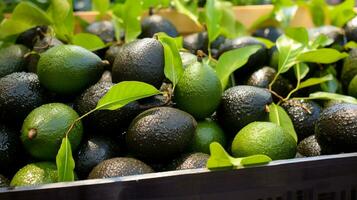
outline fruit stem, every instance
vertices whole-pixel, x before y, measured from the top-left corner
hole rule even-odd
[[[37,130],[33,128],[31,128],[28,133],[28,137],[30,140],[34,139],[37,135]]]

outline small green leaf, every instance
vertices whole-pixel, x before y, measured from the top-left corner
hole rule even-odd
[[[286,72],[293,66],[297,63],[296,57],[303,51],[304,47],[302,44],[286,36],[287,35],[283,35],[278,38],[276,43],[279,54],[279,58],[278,73],[284,73]]]
[[[123,81],[113,86],[99,101],[96,107],[96,110],[115,110],[120,108],[133,101],[152,96],[158,94],[160,94],[160,91],[158,90],[153,86],[149,84],[143,82],[133,81]]]
[[[100,17],[104,16],[107,12],[109,10],[110,4],[110,0],[92,0],[92,10],[100,12],[99,13]]]
[[[308,46],[309,38],[308,33],[306,29],[307,28],[299,27],[297,28],[288,28],[285,30],[285,34],[290,38],[295,40],[296,41],[301,43],[306,46]]]
[[[226,88],[229,77],[233,72],[241,67],[248,62],[249,57],[253,54],[257,52],[262,47],[259,45],[250,45],[252,46],[248,46],[241,48],[236,49],[226,52],[219,57],[218,63],[216,67],[216,71],[217,75],[221,81],[222,85],[222,88]]]
[[[333,6],[329,7],[329,14],[331,22],[331,24],[338,27],[342,27],[350,20],[356,15],[354,11],[355,0],[345,0],[345,1],[335,6]]]
[[[222,14],[220,25],[221,29],[221,34],[229,38],[235,38],[242,35],[246,34],[245,26],[238,21],[237,21],[235,13],[231,2],[223,1],[217,1],[216,3],[218,7]]]
[[[47,11],[48,15],[52,17],[52,18],[55,23],[58,22],[63,22],[63,20],[65,20],[68,15],[69,12],[71,8],[71,6],[68,1],[60,0],[52,0],[50,5]]]
[[[292,122],[289,116],[283,108],[273,103],[269,106],[270,113],[269,111],[269,121],[275,123],[280,126],[284,129],[294,138],[297,143],[298,139],[298,138],[296,133]]]
[[[73,38],[72,44],[80,46],[85,48],[91,51],[94,51],[105,48],[106,46],[102,40],[96,35],[88,33],[78,33],[80,34],[76,34]]]
[[[297,60],[301,62],[312,62],[324,64],[328,64],[336,62],[341,59],[348,57],[348,54],[344,52],[342,53],[334,49],[330,48],[321,48],[323,49],[319,49],[305,52],[297,56]]]
[[[256,39],[264,44],[267,48],[267,49],[271,49],[274,45],[275,47],[275,43],[271,41],[268,39],[259,37],[255,37],[255,39]]]
[[[323,77],[317,78],[310,78],[303,82],[299,85],[298,89],[300,89],[313,86],[316,85],[318,85],[325,82],[333,80],[334,77],[330,74],[327,75]]]
[[[269,157],[265,155],[254,155],[252,156],[245,157],[241,159],[241,165],[246,166],[252,166],[256,165],[267,164],[273,160]]]
[[[357,104],[357,99],[353,97],[339,94],[334,93],[322,92],[318,92],[310,94],[310,96],[306,98],[296,98],[299,99],[309,99],[314,100],[312,99],[327,100],[332,100],[341,101],[346,103]]]
[[[221,28],[220,24],[222,16],[222,12],[218,7],[216,4],[219,3],[218,1],[214,0],[207,0],[205,8],[206,23],[208,36],[209,40],[209,47],[210,49],[210,44],[218,37],[221,32]]]
[[[75,163],[72,155],[72,151],[70,142],[67,136],[66,137],[62,139],[62,143],[56,157],[56,162],[58,173],[58,181],[61,182],[74,181],[74,173]]]
[[[357,48],[357,43],[353,41],[349,41],[349,42],[345,44],[344,48],[346,49],[350,49]]]
[[[183,0],[173,0],[173,2],[177,11],[189,17],[196,25],[201,26],[200,22],[198,20],[198,4],[192,3],[192,5],[189,9],[182,1]]]
[[[160,41],[164,48],[164,52],[165,64],[164,71],[166,78],[168,78],[173,84],[173,88],[176,88],[175,87],[182,75],[184,71],[181,58],[178,47],[177,48],[177,43],[176,39],[171,37],[164,33],[160,33],[158,34],[157,34],[159,42]]]
[[[297,79],[297,80],[301,80],[305,78],[310,70],[308,65],[305,63],[298,63],[298,64],[294,66],[294,69],[295,75]]]
[[[55,31],[56,35],[56,37],[64,41],[71,43],[74,35],[74,31],[75,25],[74,20],[73,9],[73,5],[72,0],[53,0],[55,1],[51,2],[49,10],[47,12],[50,16],[54,17],[53,22],[53,27]],[[61,16],[58,17],[56,16],[59,11],[61,12]],[[62,6],[66,6],[65,10]]]
[[[311,0],[311,1],[307,3],[307,5],[309,9],[311,17],[315,26],[321,26],[325,24],[326,15],[328,10],[328,6],[326,2],[323,0]]]
[[[316,49],[320,47],[324,47],[332,44],[333,42],[333,40],[329,37],[323,34],[320,34],[312,43],[310,46],[310,49]]]

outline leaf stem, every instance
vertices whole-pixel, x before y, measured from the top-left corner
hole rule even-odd
[[[71,124],[66,132],[65,137],[68,137],[69,135],[69,134],[76,124],[77,123],[82,119],[94,112],[100,109],[102,107],[98,107],[86,113],[78,118]]]
[[[296,68],[297,80],[297,84],[295,88],[291,91],[290,92],[287,96],[287,97],[282,100],[285,101],[289,100],[292,94],[296,92],[300,89],[301,78],[300,77],[300,64],[298,63]]]

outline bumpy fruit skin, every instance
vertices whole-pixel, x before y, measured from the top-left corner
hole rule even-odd
[[[13,45],[0,49],[0,78],[12,73],[17,72],[23,71],[25,69],[26,63],[25,54],[29,52],[29,49],[22,45]]]
[[[57,168],[55,164],[50,162],[38,162],[40,163],[35,163],[29,164],[19,170],[15,175],[11,181],[10,185],[13,187],[24,186],[29,186],[40,185],[50,183],[54,183],[58,181],[58,177]]]
[[[81,91],[90,85],[98,81],[103,71],[103,62],[97,55],[81,47],[72,45],[59,45],[48,50],[41,55],[37,68],[37,74],[42,85],[51,91],[61,95],[72,95]]]
[[[139,34],[139,38],[152,38],[156,33],[163,32],[170,36],[171,37],[177,37],[179,34],[175,26],[168,20],[161,16],[157,15],[152,15],[143,19],[141,26],[142,31],[140,35]]]
[[[292,120],[295,130],[298,136],[298,140],[300,141],[309,136],[314,134],[315,125],[317,120],[319,119],[321,111],[322,111],[321,107],[316,103],[312,101],[299,100],[295,100],[291,99],[280,105],[285,109]]]
[[[309,157],[318,156],[323,154],[321,145],[317,142],[315,135],[312,135],[302,140],[298,145],[298,153],[302,155],[303,156]]]
[[[165,77],[164,72],[164,51],[163,47],[160,42],[154,39],[148,38],[144,38],[146,39],[137,40],[127,44],[123,45],[114,61],[112,72],[113,76],[113,82],[130,81],[139,81],[148,83],[153,85],[158,88],[160,87]]]
[[[126,176],[143,174],[148,173],[153,173],[154,171],[151,167],[147,165],[143,162],[139,160],[132,158],[121,157],[117,158],[113,158],[102,162],[95,167],[93,169],[89,175],[88,179],[95,179],[104,178],[119,177]]]
[[[344,87],[347,88],[349,85],[351,81],[357,74],[357,64],[356,66],[357,60],[357,49],[351,49],[348,57],[344,59],[343,67],[342,69],[341,80]]]
[[[317,141],[322,145],[326,146],[333,149],[333,151],[337,153],[342,152],[352,152],[357,151],[357,105],[351,104],[334,104],[336,105],[327,108],[322,112],[316,124],[315,131]]]
[[[3,173],[7,173],[11,172],[18,167],[20,156],[23,151],[22,150],[21,146],[21,142],[18,136],[18,132],[5,126],[1,124],[0,125],[0,172]]]
[[[24,121],[21,131],[21,139],[24,146],[27,152],[33,157],[40,160],[49,161],[55,160],[57,154],[61,144],[63,138],[68,129],[74,121],[78,119],[79,115],[70,107],[64,104],[60,103],[52,103],[50,104],[46,104],[35,109],[28,115]],[[73,128],[69,134],[69,139],[71,143],[72,150],[75,151],[80,144],[83,132],[83,127],[81,121],[78,121]],[[35,135],[33,136],[30,135],[31,130],[35,130]]]
[[[185,154],[183,155],[179,158],[172,161],[171,166],[169,166],[170,169],[175,170],[197,169],[201,168],[205,168],[208,160],[209,158],[209,154],[201,153],[193,153],[189,154]]]
[[[266,108],[266,106],[272,103],[272,97],[269,90],[251,86],[236,86],[226,90],[223,94],[220,106],[217,110],[217,117],[220,124],[226,131],[227,134],[235,135],[239,130],[248,124],[255,121],[263,121],[267,119],[268,115]]]
[[[297,145],[293,137],[282,128],[274,123],[268,122],[253,122],[248,125],[241,130],[235,137],[232,144],[232,152],[235,157],[244,157],[259,154],[267,155],[274,160],[294,158],[296,154],[296,149]]]
[[[133,120],[128,130],[126,137],[126,141],[129,151],[138,157],[147,160],[163,160],[174,157],[183,152],[190,143],[193,137],[197,124],[194,118],[189,114],[183,111],[174,108],[166,107],[159,107],[157,108],[153,108],[143,112]]]
[[[202,119],[211,115],[215,111],[219,104],[221,99],[222,91],[222,87],[219,79],[214,71],[210,66],[198,62],[188,67],[185,70],[176,87],[175,91],[174,100],[178,108],[187,112],[194,116],[197,119]]]

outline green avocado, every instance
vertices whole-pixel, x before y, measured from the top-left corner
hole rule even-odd
[[[341,80],[344,87],[347,88],[352,80],[357,74],[357,49],[351,49],[348,57],[344,59],[343,67],[342,69]]]

